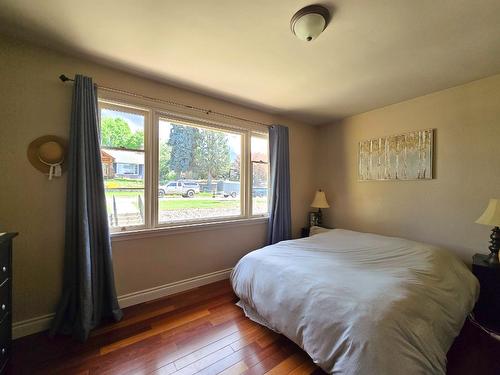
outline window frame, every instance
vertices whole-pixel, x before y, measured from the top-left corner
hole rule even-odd
[[[159,211],[158,206],[159,200],[155,199],[153,206],[153,228],[166,228],[184,226],[195,224],[209,223],[214,222],[220,222],[245,219],[249,217],[245,212],[246,183],[242,183],[243,170],[242,165],[246,163],[241,160],[240,171],[240,215],[224,216],[220,216],[212,218],[196,220],[190,220],[170,222],[161,223],[159,219]],[[211,130],[217,130],[240,135],[241,137],[241,158],[244,159],[243,150],[243,145],[245,137],[245,131],[233,129],[228,127],[217,125],[209,126],[205,124],[200,124],[196,122],[179,118],[163,111],[156,111],[154,120],[155,128],[156,137],[154,143],[156,148],[154,159],[155,164],[153,166],[154,170],[158,172],[159,162],[159,126],[160,120],[179,123],[181,125],[194,127]],[[159,187],[159,172],[154,177]]]
[[[210,119],[157,106],[152,103],[125,98],[111,98],[107,95],[99,95],[98,102],[100,116],[102,108],[106,108],[143,115],[144,119],[144,225],[123,227],[110,227],[111,236],[128,238],[136,233],[141,235],[145,232],[176,232],[187,229],[199,230],[205,228],[218,227],[225,224],[232,225],[239,222],[259,223],[267,220],[270,213],[252,214],[252,189],[251,140],[252,136],[268,138],[267,130],[235,125]],[[161,119],[169,121],[211,130],[216,130],[241,135],[240,184],[240,216],[222,216],[197,220],[191,220],[160,223],[159,218],[159,201],[158,197],[159,177],[158,169],[159,165],[159,125]],[[268,211],[269,209],[270,189],[268,185]]]

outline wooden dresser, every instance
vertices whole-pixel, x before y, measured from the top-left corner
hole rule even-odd
[[[11,306],[12,296],[12,240],[18,233],[5,233],[0,235],[0,375],[6,374],[8,361],[10,357],[12,334],[12,310]]]

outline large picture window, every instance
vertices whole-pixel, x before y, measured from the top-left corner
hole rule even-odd
[[[241,159],[242,135],[238,133],[199,127],[168,120],[167,118],[159,118],[159,153],[158,174],[159,180],[158,223],[180,222],[210,218],[239,217],[243,215],[241,200],[242,194],[241,177]]]
[[[104,175],[109,223],[113,232],[131,231],[208,222],[231,221],[268,215],[268,143],[266,131],[259,132],[223,125],[185,119],[151,108],[140,108],[130,105],[100,100],[101,132],[101,156]]]

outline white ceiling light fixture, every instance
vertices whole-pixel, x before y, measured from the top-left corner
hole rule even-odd
[[[292,32],[301,40],[309,42],[314,40],[323,32],[327,25],[330,17],[329,11],[324,7],[320,5],[311,5],[301,9],[295,13],[291,20],[290,24]]]

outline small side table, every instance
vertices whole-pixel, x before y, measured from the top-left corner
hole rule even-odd
[[[500,265],[493,265],[486,262],[488,255],[480,254],[475,254],[473,257],[472,272],[478,279],[480,283],[480,295],[475,307],[474,312],[475,319],[483,326],[497,333],[500,333]]]
[[[301,229],[301,238],[309,237],[310,227],[304,227],[302,228]]]
[[[301,228],[301,238],[309,237],[310,233],[310,227],[305,227]],[[322,228],[329,229],[335,229],[330,227],[321,226]]]

